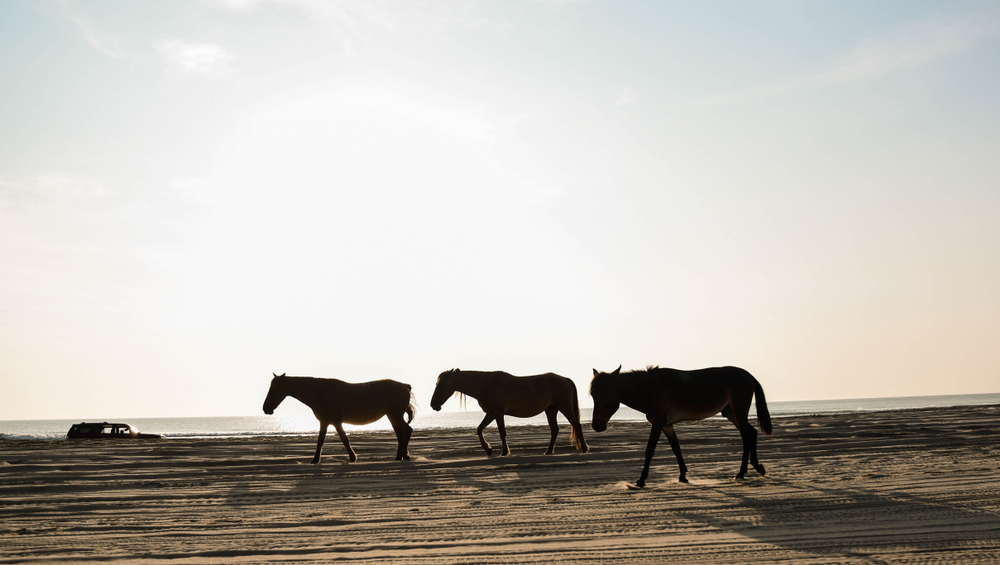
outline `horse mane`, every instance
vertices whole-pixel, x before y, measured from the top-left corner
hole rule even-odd
[[[456,390],[454,394],[458,399],[463,409],[467,409],[467,396],[464,394]],[[437,382],[440,382],[441,378],[445,376],[462,372],[460,368],[455,368],[441,372],[437,378]]]
[[[643,369],[636,369],[623,372],[622,374],[648,373],[659,370],[661,368],[657,365],[648,365]]]
[[[610,386],[611,387],[618,383],[625,386],[630,389],[636,387],[644,388],[648,386],[652,387],[651,390],[655,390],[659,383],[656,373],[662,370],[658,365],[648,365],[642,369],[635,369],[621,372],[617,374],[611,373],[601,373],[593,378],[590,387],[590,395],[594,396],[595,392],[600,395],[606,392]],[[622,377],[629,377],[623,380]],[[645,384],[649,381],[649,385]]]
[[[467,410],[467,396],[459,391],[456,391],[454,395],[458,397],[461,407],[462,406],[463,410]],[[451,373],[457,373],[461,372],[461,369],[457,368],[454,368],[446,372]]]
[[[461,372],[461,370],[457,368],[452,368],[454,369],[447,370],[440,373],[437,379],[438,383],[445,375]]]
[[[657,365],[648,365],[642,369],[636,369],[622,372],[619,376],[625,376],[629,377],[626,381],[634,383],[644,383],[651,382],[655,383],[659,381],[658,374],[665,369],[663,369]]]
[[[590,384],[589,393],[591,396],[595,396],[595,393],[601,395],[613,385],[616,375],[612,373],[599,373],[598,375],[594,376]]]

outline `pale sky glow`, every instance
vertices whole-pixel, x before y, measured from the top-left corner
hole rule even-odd
[[[328,2],[259,0],[219,2],[0,2],[0,347],[0,419],[259,415],[271,372],[361,380],[392,378],[411,383],[425,412],[437,373],[455,367],[529,374],[552,371],[575,379],[585,406],[591,369],[740,365],[758,376],[771,400],[788,400],[1000,392],[1000,111],[1000,9],[992,2],[502,2]],[[282,413],[305,413],[294,401]]]
[[[220,47],[212,44],[190,44],[169,36],[163,36],[154,43],[155,48],[166,63],[183,73],[205,74],[209,75],[229,72],[229,61],[233,59],[233,55]]]

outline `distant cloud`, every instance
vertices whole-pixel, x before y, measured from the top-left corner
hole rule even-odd
[[[443,104],[438,101],[430,101],[402,92],[382,88],[364,87],[353,87],[335,91],[318,93],[311,97],[298,100],[291,106],[303,111],[318,113],[347,109],[394,115],[407,120],[419,123],[428,128],[475,143],[489,143],[495,141],[496,127],[494,123],[474,113],[459,109],[450,104]]]
[[[71,200],[87,200],[107,197],[110,193],[104,184],[94,179],[59,173],[49,173],[38,175],[28,187],[40,196]]]
[[[189,43],[177,38],[165,35],[153,43],[153,47],[164,61],[174,69],[185,74],[217,75],[225,75],[231,73],[230,63],[235,57],[232,53],[217,45],[208,43]]]
[[[786,80],[707,97],[698,101],[695,106],[712,106],[738,101],[767,98],[856,82],[875,79],[896,70],[919,66],[944,57],[970,49],[981,39],[997,35],[1000,25],[996,15],[988,14],[962,18],[941,16],[908,23],[863,43],[839,65],[827,70],[796,77]]]
[[[0,180],[0,212],[2,212],[4,206],[8,204],[13,200],[15,191],[19,189],[19,185],[11,182]]]
[[[378,40],[386,35],[412,31],[427,33],[450,28],[495,31],[506,29],[506,24],[497,24],[483,14],[479,4],[471,2],[455,2],[448,0],[426,0],[419,2],[400,2],[393,0],[339,0],[335,2],[324,0],[223,0],[223,6],[238,12],[251,12],[259,7],[271,4],[295,7],[316,21],[330,28],[346,50],[355,50]]]
[[[624,106],[632,104],[635,100],[634,90],[631,85],[625,85],[621,90],[616,100],[616,105],[620,106]]]
[[[124,46],[125,40],[118,35],[99,32],[85,19],[79,16],[71,16],[73,21],[80,29],[83,33],[84,37],[90,45],[105,55],[114,59],[127,60],[135,58]]]
[[[579,0],[538,0],[538,2],[548,9],[558,9],[564,6],[571,4],[579,3]]]
[[[0,207],[5,205],[12,206],[16,208],[22,205],[30,205],[41,202],[59,202],[64,204],[79,203],[104,199],[111,196],[111,191],[101,182],[96,179],[63,173],[45,173],[18,180],[0,180]]]
[[[257,4],[257,0],[222,0],[222,3],[231,9],[239,11],[245,10]]]

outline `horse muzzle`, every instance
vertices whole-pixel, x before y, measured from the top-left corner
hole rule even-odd
[[[597,432],[604,432],[607,426],[607,421],[603,421],[594,420],[592,423],[592,428]]]
[[[442,405],[438,405],[436,406],[432,404],[431,403],[431,408],[435,411],[440,411],[442,407]]]

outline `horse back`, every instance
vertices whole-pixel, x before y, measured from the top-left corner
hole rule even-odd
[[[516,376],[502,371],[484,372],[468,371],[462,373],[471,374],[482,383],[481,389],[469,395],[477,399],[482,409],[489,414],[503,414],[518,417],[529,417],[537,415],[553,405],[561,406],[565,403],[567,410],[572,404],[572,399],[575,395],[575,384],[568,378],[552,373],[524,376]]]
[[[355,384],[345,383],[354,389],[348,396],[352,396],[357,399],[365,398],[372,399],[384,399],[387,404],[391,405],[401,403],[404,407],[409,403],[411,388],[409,384],[404,383],[390,379],[382,379]]]
[[[553,373],[545,373],[538,375],[512,377],[509,388],[506,389],[506,394],[509,398],[507,405],[507,413],[518,416],[525,417],[533,416],[553,405],[565,410],[573,410],[576,394],[576,387],[574,382],[569,378]]]
[[[537,396],[556,397],[576,391],[576,387],[572,380],[566,377],[553,373],[544,373],[544,374],[525,376],[513,376],[509,375],[510,381],[504,384],[518,393],[525,394],[533,394]]]
[[[408,409],[411,398],[411,385],[390,379],[384,379],[359,383],[350,383],[334,379],[316,379],[323,382],[317,392],[317,406],[311,406],[318,418],[361,425],[373,422],[385,415],[392,413],[401,414]]]
[[[654,369],[655,377],[651,383],[650,397],[656,399],[655,411],[668,415],[668,419],[675,421],[701,419],[719,413],[726,405],[745,416],[753,397],[756,381],[750,373],[741,368],[728,366],[694,370]]]

